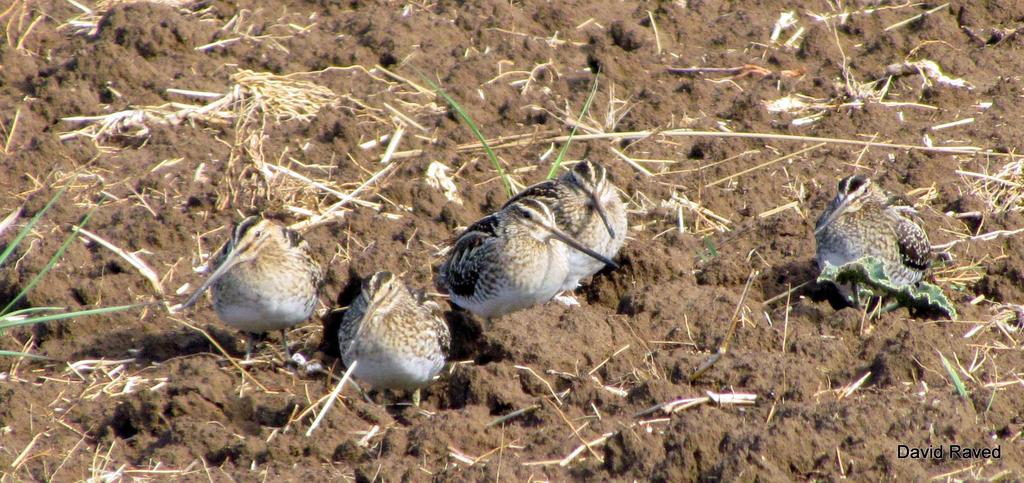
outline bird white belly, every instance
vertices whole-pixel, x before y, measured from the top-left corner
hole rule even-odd
[[[549,284],[554,286],[553,290],[546,286],[541,286],[535,289],[525,288],[501,290],[493,296],[485,300],[472,300],[459,297],[452,297],[456,304],[485,318],[499,317],[503,315],[530,307],[548,301],[557,293],[559,284]]]
[[[584,253],[574,249],[570,249],[568,256],[568,267],[567,275],[563,284],[560,290],[573,290],[579,285],[579,281],[594,274],[603,268],[605,264]]]
[[[579,285],[579,281],[596,273],[604,268],[604,263],[578,250],[567,246],[567,259],[568,263],[567,276],[560,290],[573,290]],[[624,242],[624,235],[614,240],[607,236],[604,225],[597,225],[601,232],[596,237],[597,241],[592,248],[600,254],[612,259],[618,252]],[[625,225],[621,228],[615,226],[616,230],[626,230]],[[625,233],[617,231],[616,233]]]
[[[819,250],[817,257],[819,267],[822,268],[828,263],[836,267],[859,260],[870,255],[843,245],[840,249],[824,250]],[[919,282],[923,277],[923,272],[918,270],[912,270],[900,265],[889,263],[884,263],[884,269],[891,282],[898,286],[913,284]]]
[[[552,241],[543,251],[543,255],[530,259],[530,263],[506,266],[502,267],[505,272],[501,286],[495,288],[492,293],[481,295],[475,294],[469,297],[451,294],[451,300],[456,304],[484,318],[498,317],[539,304],[547,302],[559,292],[568,272],[566,245]]]
[[[296,297],[266,297],[259,299],[249,300],[244,303],[227,303],[215,301],[215,308],[220,318],[228,325],[237,329],[250,332],[263,332],[286,329],[304,321],[312,315],[313,304]]]
[[[433,359],[410,355],[378,353],[380,354],[361,354],[357,356],[358,364],[353,372],[353,376],[374,386],[380,388],[413,390],[427,386],[440,371],[444,364],[443,358]],[[352,362],[349,357],[345,357],[345,364],[349,366]]]
[[[595,218],[594,222],[588,224],[579,236],[579,240],[589,247],[605,257],[614,258],[625,242],[625,237],[628,230],[628,225],[624,207],[616,194],[613,189],[609,195],[602,199],[609,216],[609,220],[616,235],[614,239],[609,236],[605,225]],[[582,252],[566,246],[568,266],[567,276],[560,290],[573,290],[579,285],[579,281],[593,275],[604,268],[605,264]]]
[[[826,262],[834,266],[838,267],[857,260],[867,255],[857,246],[832,231],[827,231],[816,237],[817,251],[817,257],[819,268],[824,268]]]
[[[853,256],[848,253],[841,251],[829,250],[831,251],[822,251],[818,253],[818,261],[819,267],[823,268],[827,262],[829,264],[838,267],[851,262],[859,258]]]

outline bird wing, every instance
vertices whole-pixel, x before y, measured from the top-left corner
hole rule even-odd
[[[899,251],[902,260],[905,265],[921,270],[925,270],[930,266],[931,258],[931,245],[926,233],[916,218],[916,212],[909,205],[899,207],[893,207],[897,214],[896,223],[892,225],[896,237]]]
[[[474,293],[480,276],[479,257],[476,253],[484,248],[487,242],[497,236],[496,232],[498,223],[497,215],[492,214],[481,219],[472,225],[456,240],[448,260],[441,271],[445,287],[449,292],[462,296],[468,296]]]
[[[439,325],[437,329],[438,335],[437,340],[442,352],[446,358],[451,355],[451,339],[450,332],[444,319],[441,318],[436,321]]]
[[[539,198],[543,201],[550,202],[559,200],[559,182],[556,180],[548,180],[530,186],[525,188],[510,199],[501,207],[504,208],[524,198]]]
[[[352,344],[356,339],[360,331],[363,324],[363,318],[367,305],[365,298],[361,293],[350,305],[343,315],[342,321],[339,327],[339,352],[343,356],[348,352]]]

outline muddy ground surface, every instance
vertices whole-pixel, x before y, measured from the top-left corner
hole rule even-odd
[[[430,293],[441,250],[458,230],[501,205],[507,195],[481,148],[422,77],[438,83],[467,109],[520,186],[543,179],[600,69],[597,96],[566,158],[602,161],[629,205],[630,231],[616,270],[600,272],[577,291],[578,307],[550,303],[486,323],[452,309],[453,365],[425,393],[421,410],[409,407],[406,394],[348,389],[311,436],[305,434],[335,379],[284,365],[277,333],[258,346],[258,358],[240,372],[244,338],[221,324],[205,299],[196,310],[171,315],[164,305],[7,331],[0,347],[52,357],[50,363],[0,359],[0,472],[4,480],[159,479],[568,480],[832,480],[1024,478],[1022,318],[1013,304],[1024,303],[1023,225],[1019,152],[1024,134],[1024,33],[1024,4],[858,2],[837,11],[829,1],[805,8],[785,1],[571,2],[281,2],[115,3],[88,16],[69,2],[16,0],[0,21],[1,216],[24,208],[3,244],[63,186],[68,190],[0,272],[0,300],[8,300],[40,272],[76,222],[96,208],[85,229],[142,260],[156,274],[152,282],[124,258],[92,240],[77,240],[20,307],[64,306],[74,309],[151,302],[179,303],[204,279],[199,269],[242,216],[257,213],[309,226],[304,235],[328,271],[319,313],[289,334],[293,349],[340,375],[334,329],[360,278],[387,268]],[[841,178],[859,172],[917,204],[934,244],[949,255],[930,275],[960,311],[959,320],[899,308],[872,321],[815,283],[813,224]],[[655,405],[709,394],[754,394],[753,405],[705,403],[670,413]],[[108,126],[65,120],[144,108],[147,118]],[[727,355],[694,383],[688,376],[719,348],[733,319],[739,321]],[[1000,450],[1000,458],[949,459],[949,444]],[[900,445],[948,448],[945,459],[900,459]],[[432,162],[446,165],[455,190],[449,193],[426,182]],[[239,103],[173,116],[231,92],[242,93]],[[259,77],[285,89],[258,89],[241,71],[290,77]],[[964,382],[967,396],[958,395],[942,356]],[[823,138],[722,137],[730,132]],[[793,22],[772,35],[781,14],[791,11]],[[344,197],[336,217],[316,218]],[[673,67],[736,68],[672,72]],[[864,141],[913,147],[865,146]]]

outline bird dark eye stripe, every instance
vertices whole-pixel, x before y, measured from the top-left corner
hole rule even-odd
[[[542,202],[536,199],[526,198],[520,206],[525,211],[527,215],[534,215],[542,217],[548,212],[547,206]]]
[[[859,190],[863,186],[868,182],[867,178],[862,176],[853,176],[848,178],[847,187],[846,191],[847,193]]]
[[[603,165],[602,165],[588,161],[584,161],[577,165],[576,171],[584,181],[591,184],[595,187],[605,181],[607,174],[606,170]]]
[[[302,239],[300,235],[296,231],[285,228],[284,231],[286,237],[292,247],[298,247],[302,243]]]
[[[378,272],[371,277],[368,284],[370,288],[374,291],[380,290],[391,278],[391,272]]]
[[[840,181],[837,188],[838,193],[848,193],[848,186],[850,182],[850,178],[848,177],[840,180]]]
[[[249,230],[259,222],[259,218],[254,216],[250,216],[240,222],[236,228],[234,234],[233,240],[236,244]]]

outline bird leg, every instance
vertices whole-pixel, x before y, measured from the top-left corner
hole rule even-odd
[[[884,305],[885,299],[881,296],[878,297],[878,303],[874,312],[874,318],[877,319],[882,315],[889,312],[894,310],[900,307],[901,305],[898,300],[889,303]]]
[[[286,334],[286,330],[282,328],[281,333],[283,346],[285,357],[286,362],[291,360],[291,353],[288,344]]]
[[[353,380],[350,380],[350,383],[354,385],[357,389],[360,394],[363,398],[365,402],[372,405],[377,404],[369,396],[367,392]]]
[[[577,306],[581,305],[572,292],[561,292],[553,296],[551,300],[555,301],[559,303],[568,307]]]
[[[251,357],[255,343],[255,334],[251,332],[246,332],[246,337],[247,339],[246,344],[245,361],[249,361]]]

